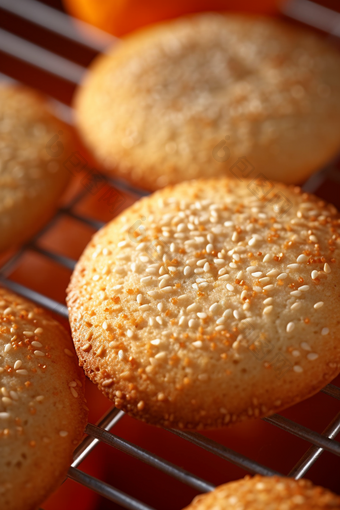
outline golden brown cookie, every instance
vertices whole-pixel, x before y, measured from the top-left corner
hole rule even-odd
[[[183,428],[213,428],[254,417],[266,416],[311,396],[332,380],[340,371],[339,317],[340,277],[340,218],[334,207],[300,190],[275,183],[264,197],[264,184],[222,179],[191,181],[167,188],[137,202],[95,235],[79,261],[69,287],[68,301],[73,337],[77,353],[86,373],[116,405],[134,416],[155,424]]]
[[[0,251],[21,243],[37,231],[50,217],[54,211],[57,203],[70,178],[70,172],[63,164],[64,159],[72,154],[74,147],[69,127],[53,115],[50,104],[44,98],[32,90],[19,86],[1,84],[0,89],[0,242]]]
[[[84,392],[84,376],[78,365],[70,337],[58,323],[34,304],[0,287],[0,480],[0,508],[4,510],[22,510],[35,509],[63,480],[72,461],[72,453],[83,434],[87,418],[87,410]]]
[[[319,486],[314,486],[308,479],[297,480],[277,476],[271,477],[263,477],[258,475],[252,478],[248,476],[241,480],[225,484],[220,486],[210,493],[196,497],[190,505],[185,510],[274,510],[340,510],[340,497],[333,493]]]
[[[245,15],[226,15],[209,13],[190,16],[150,27],[129,36],[117,47],[96,59],[76,96],[75,102],[77,123],[85,143],[108,173],[123,177],[144,188],[154,190],[189,179],[233,176],[233,169],[239,158],[246,158],[253,174],[262,173],[266,178],[289,183],[300,183],[332,158],[340,148],[340,55],[330,44],[314,33],[275,19]]]

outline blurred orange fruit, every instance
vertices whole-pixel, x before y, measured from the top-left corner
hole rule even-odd
[[[246,11],[254,13],[267,14],[273,14],[278,13],[280,0],[174,0],[170,2],[161,2],[157,0],[100,0],[63,0],[67,11],[74,16],[116,36],[121,36],[143,26],[160,21],[191,13],[205,11],[237,11],[242,12]]]

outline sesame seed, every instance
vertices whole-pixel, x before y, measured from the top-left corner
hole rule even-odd
[[[323,336],[328,334],[329,332],[329,328],[326,327],[322,329],[321,333]]]
[[[277,276],[279,274],[279,270],[275,269],[273,269],[266,273],[267,275],[268,276]]]
[[[266,254],[263,259],[263,262],[268,262],[271,258],[270,254]]]
[[[31,344],[32,346],[38,348],[42,347],[42,344],[40,342],[36,341],[32,341]]]
[[[0,412],[0,419],[9,419],[10,417],[10,413],[6,412]]]
[[[13,403],[11,399],[7,397],[2,397],[2,400],[3,404],[7,406],[7,405],[11,405]]]
[[[25,336],[30,337],[34,336],[34,333],[30,331],[23,331],[23,333]]]
[[[299,264],[292,263],[294,264],[289,264],[287,267],[287,268],[292,269],[297,269],[299,268]]]
[[[12,313],[12,309],[13,308],[9,307],[5,309],[3,313],[3,315],[10,315],[8,314]]]
[[[73,396],[73,397],[77,398],[78,396],[78,392],[72,387],[71,386],[70,390]]]
[[[142,302],[143,297],[142,294],[138,294],[137,297],[137,303],[139,304],[143,303]]]
[[[293,368],[294,371],[298,373],[299,373],[303,372],[303,368],[301,366],[297,365],[296,364]]]
[[[81,347],[81,350],[85,351],[85,352],[90,350],[91,349],[91,345],[90,343],[86,343],[85,345]]]
[[[270,282],[270,278],[269,277],[266,277],[262,278],[259,280],[262,285],[266,284]]]
[[[28,371],[24,369],[20,369],[16,371],[17,374],[24,375],[28,375]]]
[[[311,272],[311,277],[312,279],[316,279],[318,276],[318,271],[314,270]]]
[[[233,285],[229,284],[227,284],[227,290],[232,291],[234,291],[234,289]]]
[[[264,274],[261,272],[255,272],[250,275],[254,277],[254,278],[258,278],[262,276]]]
[[[193,271],[191,267],[189,266],[185,266],[184,270],[183,272],[185,276],[189,276],[192,272]]]
[[[69,383],[69,387],[76,387],[77,385],[78,384],[74,381],[72,381]]]
[[[39,357],[43,357],[45,356],[45,352],[44,354],[43,352],[39,350],[35,350],[34,353],[35,356]]]
[[[317,309],[321,308],[324,304],[321,300],[319,303],[318,301],[315,305],[314,303],[314,308]]]
[[[201,381],[207,381],[209,377],[208,378],[208,374],[203,373],[203,374],[198,375],[198,379]]]
[[[201,348],[203,345],[202,341],[196,341],[191,344],[197,348]]]
[[[298,290],[290,292],[291,295],[295,297],[299,297],[301,296],[301,292]]]
[[[161,340],[159,339],[155,339],[154,341],[153,339],[150,343],[153,345],[158,346],[161,342]]]
[[[213,250],[213,246],[211,243],[207,245],[206,248],[207,253],[211,253]]]
[[[273,289],[274,287],[275,286],[271,284],[269,285],[268,285],[264,287],[263,286],[263,290],[268,291]]]
[[[61,437],[66,437],[68,434],[68,432],[66,431],[60,431],[59,434]]]
[[[128,331],[127,329],[127,336],[130,338],[134,337],[133,336],[133,331],[129,329]]]
[[[165,359],[167,355],[167,352],[163,351],[155,355],[155,359],[159,360],[160,359]]]
[[[22,366],[22,362],[21,360],[17,360],[14,365],[14,369],[17,370]]]
[[[324,272],[326,273],[330,273],[331,271],[331,269],[328,263],[325,263],[324,266]]]
[[[311,353],[307,354],[307,359],[310,360],[314,360],[318,358],[320,356],[316,353]]]
[[[263,313],[266,314],[270,314],[272,312],[273,308],[273,306],[268,306],[264,308]]]
[[[314,235],[310,235],[309,238],[313,243],[318,243],[318,240],[316,236]]]
[[[294,322],[290,322],[287,324],[286,331],[289,333],[293,331],[295,327],[295,323]]]
[[[300,345],[303,350],[305,350],[310,351],[311,349],[311,348],[307,342],[302,342]]]
[[[210,306],[209,311],[213,313],[217,311],[219,307],[219,303],[215,302],[217,303],[214,303],[214,304]]]
[[[207,314],[204,312],[199,312],[198,314],[197,312],[197,316],[202,319],[203,319],[207,318]]]
[[[293,350],[292,353],[293,356],[296,357],[300,356],[300,351],[296,350]]]
[[[286,273],[282,273],[277,276],[278,281],[279,279],[282,280],[287,278],[288,274]]]
[[[64,349],[64,352],[67,356],[72,357],[73,357],[73,353],[68,349]]]
[[[7,353],[12,349],[12,344],[8,343],[9,344],[6,344],[4,348],[4,352]]]
[[[266,299],[263,301],[263,304],[268,305],[272,303],[273,302],[273,298],[271,297]]]
[[[301,302],[295,302],[291,307],[292,310],[299,310],[297,309],[301,308]]]
[[[308,259],[308,257],[306,255],[302,254],[300,254],[297,258],[297,262],[300,263],[306,262]]]
[[[119,350],[118,355],[119,360],[123,360],[124,356],[124,352],[121,350]]]

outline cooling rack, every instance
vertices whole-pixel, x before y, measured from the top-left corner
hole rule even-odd
[[[210,491],[214,488],[214,484],[135,444],[114,434],[115,427],[125,414],[112,407],[97,424],[88,423],[85,431],[86,437],[74,452],[74,460],[68,472],[68,478],[86,486],[102,496],[122,507],[134,510],[153,510],[149,505],[99,479],[93,477],[78,468],[99,443],[104,443],[153,467],[189,486],[199,493]],[[167,429],[167,434],[176,436],[238,467],[249,473],[265,475],[283,474],[299,479],[307,473],[325,451],[340,457],[340,443],[334,440],[340,430],[340,412],[336,412],[332,420],[321,433],[279,414],[263,419],[269,424],[286,432],[288,439],[288,449],[291,434],[307,442],[305,453],[288,472],[281,473],[211,439],[200,433]],[[67,309],[64,304],[19,283],[12,277],[16,266],[29,250],[69,270],[73,270],[76,261],[59,253],[41,247],[38,240],[52,229],[58,219],[66,216],[97,231],[103,224],[99,220],[77,212],[77,206],[86,194],[91,194],[91,188],[80,186],[77,192],[65,206],[60,207],[55,216],[38,234],[0,265],[0,284],[34,301],[53,312],[67,319]],[[118,42],[114,37],[70,17],[36,0],[0,0],[0,11],[27,23],[37,25],[53,37],[62,37],[72,44],[82,47],[92,52],[104,51],[109,46]],[[25,39],[21,36],[0,28],[0,52],[15,59],[12,76],[17,78],[19,63],[29,64],[35,70],[49,74],[73,87],[79,83],[85,71],[84,66]],[[310,25],[333,37],[340,35],[340,14],[307,0],[294,0],[283,5],[282,13],[286,16]],[[321,195],[325,195],[325,182],[337,187],[340,182],[340,174],[334,163],[310,178],[303,186],[304,190]],[[123,193],[133,201],[146,194],[128,185],[122,181],[100,177],[101,183],[117,194]],[[340,388],[330,383],[320,393],[331,398],[340,401]],[[63,119],[70,123],[70,107],[57,101],[58,111]],[[0,79],[13,79],[1,73]]]

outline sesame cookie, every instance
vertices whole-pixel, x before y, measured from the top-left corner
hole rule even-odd
[[[0,480],[0,508],[4,510],[22,510],[35,509],[63,480],[72,461],[72,453],[82,436],[86,424],[87,416],[84,393],[84,376],[78,365],[69,336],[59,324],[34,304],[0,287]]]
[[[0,89],[0,245],[0,251],[21,243],[37,231],[51,216],[61,195],[70,177],[70,172],[62,165],[63,157],[72,153],[73,147],[71,134],[69,128],[61,121],[54,116],[47,101],[35,92],[23,87],[1,84]]]
[[[333,379],[340,372],[339,315],[340,274],[340,220],[336,209],[315,197],[277,183],[262,197],[261,183],[223,179],[191,181],[167,188],[137,202],[96,234],[79,261],[70,284],[68,298],[72,332],[77,353],[86,373],[116,405],[134,416],[155,424],[181,428],[213,428],[254,417],[269,415],[314,394]]]
[[[248,476],[241,480],[225,484],[220,486],[210,493],[196,497],[190,505],[184,510],[267,510],[271,509],[280,510],[340,510],[340,497],[320,486],[315,486],[308,480],[303,479],[297,480],[277,476],[271,477],[263,477],[258,475],[252,478]]]
[[[340,148],[340,54],[328,43],[314,33],[274,19],[243,15],[210,14],[195,15],[160,24],[129,36],[117,47],[96,59],[75,98],[77,123],[86,144],[107,172],[127,179],[136,185],[153,190],[190,179],[233,176],[237,162],[241,157],[249,163],[244,178],[252,171],[264,174],[266,178],[291,184],[301,182],[331,159]]]

